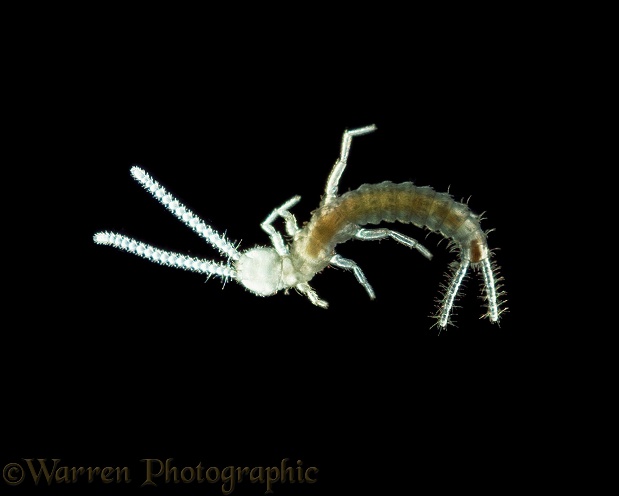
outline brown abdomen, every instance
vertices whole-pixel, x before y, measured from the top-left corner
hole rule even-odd
[[[445,237],[452,238],[463,246],[469,245],[473,238],[478,238],[481,231],[476,217],[470,211],[466,205],[455,202],[447,193],[439,193],[427,186],[419,187],[410,182],[397,184],[388,181],[377,184],[366,184],[353,191],[345,193],[329,205],[314,212],[310,223],[306,226],[307,236],[306,254],[312,257],[323,257],[334,249],[335,245],[351,238],[359,227],[368,224],[378,224],[382,222],[394,222],[411,223],[419,227],[441,232]]]

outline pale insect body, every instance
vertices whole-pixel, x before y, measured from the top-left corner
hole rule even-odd
[[[479,217],[472,213],[467,205],[454,201],[450,194],[437,192],[428,186],[421,187],[409,182],[395,184],[388,181],[377,184],[365,184],[338,197],[337,192],[340,178],[346,166],[352,138],[374,131],[374,125],[347,131],[343,135],[340,156],[329,177],[321,204],[313,213],[309,222],[300,229],[290,209],[301,199],[297,195],[270,213],[261,226],[270,236],[272,247],[258,246],[242,252],[233,244],[206,224],[165,190],[160,184],[138,167],[131,168],[132,176],[178,218],[202,236],[228,259],[228,263],[219,263],[161,250],[116,233],[101,232],[94,235],[95,243],[111,245],[158,263],[235,280],[257,295],[268,296],[294,287],[314,304],[324,308],[329,305],[320,298],[309,284],[315,275],[330,265],[351,270],[373,300],[376,295],[362,271],[354,261],[342,257],[335,252],[336,245],[351,239],[372,240],[391,238],[417,251],[430,260],[433,255],[414,239],[398,232],[384,228],[367,229],[361,226],[386,222],[408,223],[440,233],[456,245],[460,254],[460,262],[453,271],[436,314],[438,328],[445,328],[449,323],[456,297],[469,268],[481,268],[487,307],[486,316],[493,322],[498,322],[501,311],[496,277],[486,236],[480,227]],[[287,233],[293,240],[287,245],[280,233],[272,225],[278,216],[284,219]]]

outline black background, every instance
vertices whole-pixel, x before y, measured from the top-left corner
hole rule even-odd
[[[52,45],[40,44],[21,74],[12,101],[18,111],[6,230],[18,238],[5,264],[12,269],[5,300],[6,410],[3,463],[29,458],[59,458],[68,466],[130,466],[135,481],[128,485],[63,485],[59,492],[132,490],[143,493],[173,489],[219,495],[219,486],[160,484],[165,489],[141,488],[144,458],[174,458],[177,466],[273,466],[286,457],[319,468],[316,485],[275,487],[275,494],[319,494],[366,489],[382,494],[406,488],[459,486],[480,491],[523,485],[539,468],[513,454],[529,444],[533,411],[542,398],[530,386],[530,370],[538,366],[529,254],[534,244],[531,224],[539,217],[530,195],[549,152],[540,149],[554,108],[549,64],[535,22],[477,22],[471,19],[434,20],[428,29],[422,20],[386,36],[383,21],[359,26],[355,34],[326,44],[321,29],[311,29],[299,44],[288,45],[294,27],[237,43],[234,34],[205,34],[205,27],[143,21],[124,26],[100,24],[93,35],[88,22],[78,31],[54,33]],[[119,232],[165,249],[217,260],[219,254],[158,204],[128,175],[131,165],[140,165],[204,220],[246,248],[269,241],[259,224],[272,209],[298,193],[303,199],[293,210],[301,224],[318,205],[344,130],[375,123],[377,132],[355,139],[339,191],[385,180],[410,181],[448,192],[481,214],[501,272],[508,308],[498,327],[479,317],[484,311],[478,274],[468,277],[453,327],[438,334],[431,317],[448,264],[456,257],[439,238],[409,225],[390,226],[419,240],[436,255],[432,262],[392,241],[345,243],[337,251],[360,264],[378,296],[371,302],[351,274],[330,267],[311,282],[331,308],[323,311],[295,292],[259,299],[238,285],[160,266],[91,241],[100,229]],[[264,488],[242,483],[233,494],[263,494]]]

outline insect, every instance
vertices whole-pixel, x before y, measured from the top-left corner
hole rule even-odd
[[[301,196],[295,196],[273,210],[260,225],[271,240],[271,246],[257,246],[244,251],[198,217],[141,168],[131,167],[131,175],[166,208],[220,252],[228,261],[222,263],[162,250],[117,233],[99,232],[94,235],[94,242],[112,246],[157,263],[235,281],[256,295],[269,296],[293,287],[316,305],[326,309],[328,305],[309,284],[313,277],[330,265],[351,271],[372,300],[376,297],[374,291],[360,267],[352,260],[343,257],[335,252],[335,246],[350,239],[377,240],[389,238],[417,251],[428,259],[433,259],[430,251],[413,238],[387,228],[367,228],[363,226],[385,222],[409,223],[442,234],[459,253],[459,262],[453,262],[436,314],[436,324],[441,330],[450,324],[455,300],[469,269],[481,270],[487,310],[484,316],[496,324],[503,310],[496,267],[491,258],[492,254],[488,247],[486,233],[480,228],[480,217],[472,213],[466,204],[457,202],[447,193],[440,193],[427,186],[420,187],[410,182],[395,184],[388,181],[376,184],[364,184],[357,189],[338,196],[339,181],[346,167],[353,138],[376,131],[375,124],[343,132],[340,155],[329,175],[320,205],[312,214],[311,219],[300,228],[290,209],[299,202]],[[286,233],[292,242],[288,244],[272,224],[279,218],[283,219]]]

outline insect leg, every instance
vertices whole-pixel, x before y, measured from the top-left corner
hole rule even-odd
[[[368,229],[362,228],[357,231],[354,237],[361,240],[378,240],[390,237],[396,241],[410,248],[414,248],[427,258],[431,260],[433,256],[430,251],[414,239],[395,231],[386,228]]]
[[[358,136],[372,132],[376,130],[376,126],[372,124],[364,127],[351,130],[346,130],[343,134],[342,138],[340,155],[333,168],[329,176],[326,186],[325,195],[322,201],[322,205],[327,205],[333,201],[337,196],[339,181],[344,170],[347,164],[348,157],[353,137]]]
[[[297,290],[299,290],[302,294],[306,295],[311,302],[315,305],[325,309],[329,306],[327,302],[319,298],[317,294],[313,288],[307,283],[301,283],[295,286]]]
[[[295,217],[288,209],[295,205],[302,198],[297,195],[286,202],[279,207],[273,210],[266,219],[262,222],[261,226],[264,231],[268,233],[272,243],[275,249],[279,255],[288,255],[289,251],[281,235],[271,224],[279,217],[286,219],[286,230],[289,235],[295,234],[299,229]]]
[[[371,299],[375,299],[375,294],[373,290],[366,277],[358,265],[353,261],[336,254],[331,258],[330,263],[335,266],[348,270],[352,270],[358,282],[364,287],[368,294]]]

